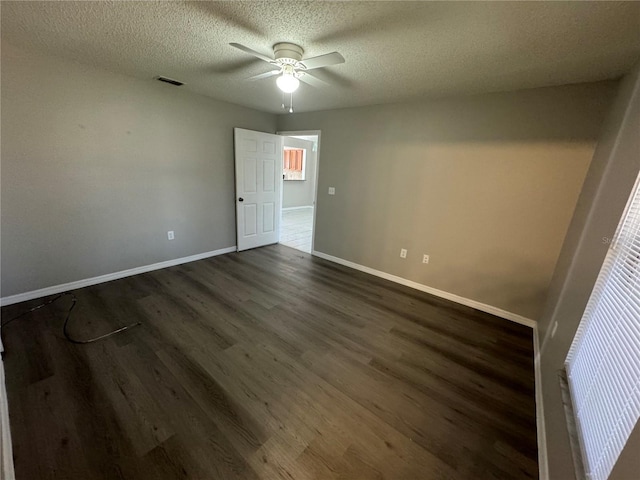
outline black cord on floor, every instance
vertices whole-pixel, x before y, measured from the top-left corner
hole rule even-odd
[[[80,340],[72,338],[68,331],[68,325],[72,312],[76,305],[77,301],[77,297],[72,292],[65,292],[49,300],[26,311],[0,324],[1,329],[2,328],[14,321],[28,314],[54,303],[65,296],[71,296],[72,302],[67,312],[63,326],[63,334],[68,341],[75,344],[89,344],[106,338],[136,326],[141,325],[141,323],[139,322],[114,330],[106,334],[86,340]]]

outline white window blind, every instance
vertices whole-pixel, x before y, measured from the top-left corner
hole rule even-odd
[[[566,367],[585,470],[588,479],[599,480],[607,479],[615,464],[640,415],[640,182],[639,178],[609,250],[566,360]]]

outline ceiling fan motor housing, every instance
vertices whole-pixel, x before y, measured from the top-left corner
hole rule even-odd
[[[288,65],[292,65],[296,68],[304,68],[304,66],[300,63],[304,52],[303,48],[297,45],[290,43],[276,43],[273,48],[276,63],[281,66]]]

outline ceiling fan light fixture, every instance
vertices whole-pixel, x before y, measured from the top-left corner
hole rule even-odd
[[[287,109],[284,99],[286,93],[290,95],[291,104],[288,108],[289,113],[293,113],[292,101],[294,92],[299,88],[300,80],[309,85],[316,87],[321,87],[328,84],[307,71],[344,63],[345,59],[337,51],[304,59],[304,49],[298,45],[286,42],[281,42],[273,45],[273,58],[238,43],[230,43],[231,46],[255,57],[271,65],[271,71],[252,76],[247,80],[260,80],[277,76],[276,81],[277,86],[283,93],[282,109]]]
[[[275,80],[277,85],[280,90],[286,93],[291,93],[297,90],[299,86],[300,82],[293,74],[285,72]]]

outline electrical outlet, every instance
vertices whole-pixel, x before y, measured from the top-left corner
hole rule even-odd
[[[329,187],[328,190],[328,194],[331,195],[335,195],[335,187]]]
[[[557,320],[554,324],[551,334],[551,338],[553,338],[555,336],[557,328],[558,328],[558,323]]]
[[[402,258],[406,258],[407,256],[407,249],[403,249],[405,248],[401,249],[400,253],[400,257]]]
[[[428,264],[429,262],[429,255],[424,254],[423,257],[423,261],[421,261],[425,264]]]
[[[167,234],[168,240],[174,240],[175,237],[174,232],[175,231],[168,231]]]

